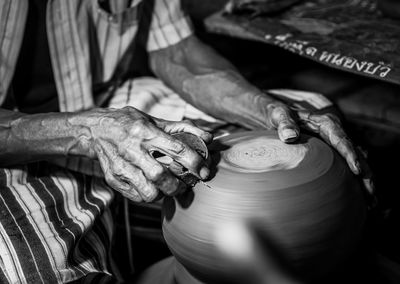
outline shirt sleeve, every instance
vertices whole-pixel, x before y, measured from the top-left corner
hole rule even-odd
[[[151,24],[147,44],[147,51],[153,51],[167,47],[177,43],[191,35],[193,32],[192,26],[190,20],[181,8],[181,0],[155,0],[153,12],[151,18]]]

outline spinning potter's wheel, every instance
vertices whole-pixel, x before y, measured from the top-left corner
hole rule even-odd
[[[304,135],[297,144],[286,144],[280,141],[275,132],[269,131],[253,131],[234,134],[219,139],[210,148],[216,165],[214,177],[206,183],[211,187],[199,183],[183,197],[165,199],[163,210],[163,231],[165,239],[175,259],[169,261],[167,268],[173,279],[170,283],[186,284],[193,283],[231,283],[238,271],[232,270],[232,264],[240,262],[258,263],[259,253],[271,253],[270,249],[249,252],[246,248],[246,238],[241,240],[236,231],[226,230],[228,224],[233,224],[237,227],[249,229],[258,242],[267,244],[277,258],[298,274],[307,279],[316,279],[331,272],[351,254],[360,239],[365,217],[365,206],[361,190],[358,183],[340,156],[327,145],[317,138]]]

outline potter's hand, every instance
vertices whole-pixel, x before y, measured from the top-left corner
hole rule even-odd
[[[307,130],[317,134],[326,142],[336,149],[346,161],[353,173],[362,177],[365,187],[369,194],[373,195],[374,191],[374,187],[371,178],[371,172],[362,154],[357,151],[343,129],[340,119],[335,115],[330,113],[326,114],[316,114],[309,111],[299,110],[292,110],[287,106],[280,102],[274,102],[266,106],[270,114],[270,122],[272,126],[277,128],[280,139],[285,142],[295,142],[299,136],[299,126]]]
[[[85,115],[91,138],[87,142],[87,148],[92,150],[91,155],[98,159],[104,173],[106,181],[110,187],[122,193],[125,197],[138,202],[143,201],[150,202],[157,198],[160,191],[167,195],[175,195],[186,187],[167,169],[154,159],[151,153],[157,151],[163,153],[182,165],[199,178],[205,179],[209,172],[202,158],[193,150],[185,144],[174,138],[168,134],[185,131],[200,137],[208,143],[212,136],[188,122],[172,122],[154,118],[147,115],[131,107],[126,107],[122,109],[99,109],[92,111]]]
[[[150,63],[152,71],[185,99],[194,106],[210,115],[228,122],[240,125],[249,129],[272,128],[277,128],[281,139],[286,142],[295,141],[299,135],[299,128],[296,123],[320,135],[330,144],[337,149],[346,160],[354,173],[363,173],[361,158],[356,155],[354,148],[342,129],[339,120],[330,116],[311,114],[296,115],[289,110],[288,106],[274,99],[251,84],[239,74],[235,67],[208,46],[204,44],[194,36],[190,36],[176,44],[150,53]],[[367,176],[366,181],[368,191],[373,192]],[[368,171],[363,172],[368,176]]]

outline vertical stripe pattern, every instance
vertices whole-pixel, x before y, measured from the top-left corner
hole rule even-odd
[[[113,193],[104,183],[99,165],[91,160],[67,159],[59,162],[63,167],[44,162],[31,164],[13,168],[0,168],[0,283],[63,283],[80,279],[86,275],[115,275],[109,253],[113,229],[112,217],[109,206],[113,199]],[[127,7],[129,1],[113,0],[109,1],[121,1],[114,13],[107,12],[99,6],[98,0],[48,0],[46,23],[51,60],[59,98],[60,110],[69,112],[85,110],[94,107],[92,88],[93,83],[103,82],[110,78],[130,44],[136,37],[141,0],[135,0]],[[23,36],[29,1],[25,0],[0,0],[0,105],[4,101],[10,86]],[[145,15],[152,20],[147,45],[148,51],[164,48],[177,43],[192,33],[189,21],[181,10],[180,0],[155,0],[154,10]],[[133,99],[128,96],[123,100],[129,103]],[[93,73],[102,75],[94,78]],[[128,90],[135,87],[132,83]]]
[[[49,0],[47,10],[47,27],[50,53],[59,99],[60,111],[79,111],[94,107],[92,92],[92,85],[94,81],[103,82],[109,79],[130,44],[134,40],[137,31],[139,7],[142,1],[137,0],[124,10],[114,13],[110,13],[102,9],[97,0]],[[28,1],[0,0],[0,104],[4,101],[10,84],[23,36],[24,27],[27,15]],[[156,0],[151,15],[145,15],[151,18],[151,24],[147,46],[148,52],[164,48],[177,43],[192,34],[191,23],[181,9],[180,0]],[[100,66],[103,70],[101,78],[92,78],[91,69],[93,65]],[[99,48],[98,54],[90,51],[95,46]],[[116,1],[129,2],[124,0],[113,0]],[[88,28],[94,25],[94,29]],[[98,42],[89,42],[95,40]]]
[[[168,47],[168,46],[176,44],[183,39],[189,36],[193,33],[191,24],[187,16],[183,13],[180,0],[156,0],[153,13],[152,14],[152,19],[147,46],[147,51],[152,51]]]
[[[89,273],[96,272],[110,274],[110,264],[107,253],[110,247],[112,234],[112,220],[108,207],[113,198],[113,193],[105,185],[102,180],[78,173],[73,173],[64,169],[43,162],[12,169],[0,169],[0,265],[3,277],[8,279],[9,283],[63,283],[77,279]]]
[[[21,44],[22,44],[23,35],[28,9],[28,1],[23,1],[1,0],[0,3],[0,106],[4,101],[14,72],[17,59]]]

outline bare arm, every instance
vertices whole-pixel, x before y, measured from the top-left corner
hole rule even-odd
[[[176,132],[184,131],[197,135],[207,142],[211,141],[211,135],[201,130],[188,122],[171,122],[153,118],[131,107],[120,109],[97,109],[76,113],[55,113],[28,115],[21,113],[0,109],[0,167],[8,166],[62,156],[81,156],[97,159],[100,163],[108,185],[134,201],[152,201],[157,197],[160,191],[168,195],[174,195],[185,188],[178,179],[151,156],[151,152],[157,150],[167,155],[182,165],[199,178],[206,178],[209,172],[205,165],[205,161],[192,149],[169,134]]]
[[[185,100],[202,110],[214,116],[233,123],[238,123],[251,129],[258,128],[272,128],[268,113],[271,109],[264,107],[269,105],[274,101],[245,80],[238,72],[235,67],[209,47],[199,41],[196,37],[192,36],[176,45],[157,51],[151,53],[150,58],[152,68],[156,75],[182,95]]]
[[[17,112],[0,109],[0,166],[8,166],[62,156],[93,156],[93,153],[87,152],[87,146],[83,145],[85,138],[85,128],[74,122],[77,115],[69,113],[52,113],[29,115]]]
[[[321,136],[324,140],[335,148],[346,160],[354,174],[363,174],[366,187],[369,192],[373,193],[373,186],[371,182],[369,170],[365,163],[361,163],[351,142],[344,131],[339,118],[330,114],[315,114],[309,111],[293,112],[284,104],[271,98],[246,81],[230,63],[219,55],[212,49],[201,42],[195,36],[191,36],[177,44],[161,50],[155,51],[150,54],[150,64],[155,74],[181,95],[185,100],[209,114],[229,122],[240,124],[251,129],[258,128],[273,128],[277,129],[280,139],[285,142],[293,142],[298,138],[300,133],[298,125]]]

